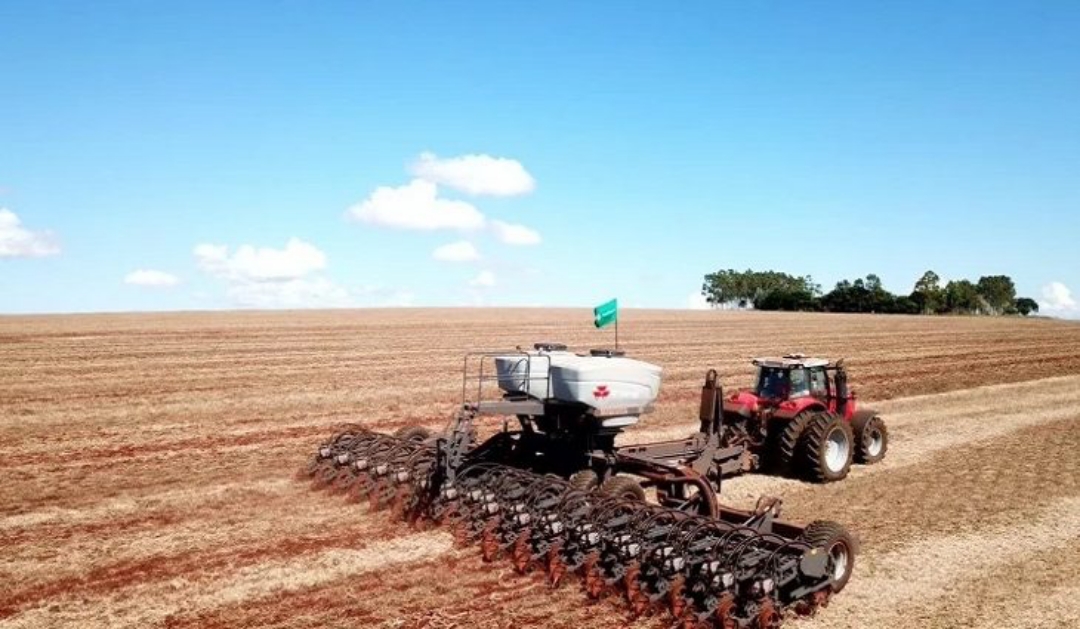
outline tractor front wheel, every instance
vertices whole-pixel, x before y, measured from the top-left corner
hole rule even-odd
[[[802,457],[805,471],[810,479],[817,482],[831,482],[841,480],[847,476],[853,459],[854,443],[854,436],[851,425],[838,416],[830,413],[818,413],[811,418],[804,432],[802,444]]]
[[[871,464],[881,461],[885,456],[888,446],[888,432],[882,419],[874,414],[854,418],[852,425],[856,444],[854,458],[857,463],[866,464]]]

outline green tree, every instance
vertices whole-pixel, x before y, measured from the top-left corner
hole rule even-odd
[[[1038,303],[1033,299],[1025,297],[1020,297],[1015,300],[1014,307],[1016,311],[1023,316],[1027,316],[1032,313],[1038,313],[1039,309]]]
[[[724,269],[704,276],[702,291],[711,305],[723,307],[752,307],[764,310],[821,310],[832,312],[899,313],[1028,314],[1038,311],[1038,304],[1027,298],[1017,298],[1013,280],[1006,275],[984,276],[976,283],[966,280],[950,281],[942,288],[940,277],[932,270],[927,270],[915,284],[911,295],[897,296],[885,289],[880,277],[872,273],[852,281],[840,280],[831,291],[823,295],[820,285],[816,284],[811,276],[795,276],[784,272]]]
[[[751,304],[758,308],[760,302],[773,307],[778,303],[804,303],[802,296],[807,294],[814,299],[821,289],[815,284],[810,276],[798,277],[781,272],[771,271],[755,271],[748,269],[743,272],[727,269],[705,275],[702,291],[709,303],[720,306],[732,306],[745,307]],[[774,292],[790,294],[789,298],[769,301],[764,301]]]
[[[968,280],[957,280],[948,282],[944,290],[947,311],[952,313],[967,314],[973,314],[979,312],[982,302],[976,285]]]
[[[834,289],[820,298],[822,309],[833,312],[901,313],[907,313],[913,309],[906,296],[903,302],[896,296],[889,292],[884,288],[880,277],[874,274],[870,274],[863,278],[858,278],[853,281],[843,280],[837,283]]]
[[[1004,314],[1010,312],[1014,307],[1016,299],[1016,290],[1015,285],[1011,277],[1005,275],[981,276],[976,285],[977,293],[982,297],[993,314]]]
[[[707,302],[714,306],[720,306],[731,300],[728,276],[729,270],[722,270],[715,273],[705,274],[701,292],[706,298]]]
[[[915,315],[920,314],[923,312],[919,304],[914,301],[910,296],[897,296],[895,300],[892,312],[898,314],[904,314]]]
[[[867,296],[866,311],[878,313],[893,313],[897,311],[896,303],[897,297],[885,289],[879,276],[875,274],[870,274],[866,276],[865,286],[868,293]]]
[[[933,270],[927,270],[915,284],[910,298],[918,307],[923,314],[932,314],[942,311],[945,307],[945,294],[940,285],[940,278]]]

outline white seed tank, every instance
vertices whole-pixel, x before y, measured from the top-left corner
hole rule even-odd
[[[662,368],[649,363],[620,356],[579,354],[561,349],[539,349],[527,353],[502,356],[495,359],[499,387],[509,393],[522,393],[541,400],[555,399],[559,401],[580,403],[596,409],[602,416],[621,409],[643,409],[658,397]],[[610,416],[602,421],[605,427],[627,426],[636,423],[639,410],[632,415]]]

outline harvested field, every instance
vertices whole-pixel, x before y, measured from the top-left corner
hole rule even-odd
[[[417,532],[291,479],[317,443],[339,424],[359,420],[388,431],[413,422],[441,429],[459,401],[462,353],[556,339],[581,348],[609,344],[610,333],[594,331],[586,311],[521,310],[372,311],[0,317],[0,460],[5,471],[0,497],[0,627],[518,627],[618,627],[628,623],[624,607],[614,602],[590,603],[575,586],[550,592],[538,577],[518,577],[507,564],[484,565],[474,550],[454,548],[445,531]],[[892,431],[891,454],[878,466],[856,469],[845,482],[822,487],[769,476],[745,476],[725,484],[724,500],[746,507],[761,493],[782,495],[789,519],[833,518],[848,524],[861,538],[864,554],[848,589],[815,618],[792,621],[792,627],[1080,627],[1080,595],[1075,582],[1080,544],[1080,325],[1045,320],[629,311],[619,332],[628,352],[666,368],[658,410],[634,430],[627,441],[680,436],[694,430],[698,391],[705,368],[716,367],[728,386],[747,383],[750,355],[796,351],[845,359],[861,398],[875,401]],[[667,627],[666,618],[634,621],[635,627]]]

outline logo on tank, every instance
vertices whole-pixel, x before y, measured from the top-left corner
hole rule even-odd
[[[594,389],[593,394],[594,398],[600,399],[608,397],[610,395],[610,391],[607,385],[599,385]]]

